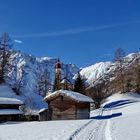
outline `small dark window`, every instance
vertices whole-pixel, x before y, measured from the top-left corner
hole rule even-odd
[[[61,96],[61,101],[63,101],[63,96]]]

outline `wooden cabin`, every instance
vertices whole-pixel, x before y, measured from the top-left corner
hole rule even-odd
[[[90,116],[90,103],[93,102],[94,102],[91,98],[80,93],[75,92],[66,90],[58,90],[46,96],[44,99],[48,104],[48,120],[67,120],[84,119],[88,119]]]
[[[18,121],[23,113],[20,109],[20,107],[23,103],[23,102],[15,98],[11,98],[5,97],[7,98],[1,97],[0,98],[0,122],[7,121]]]
[[[7,121],[18,121],[23,113],[20,109],[20,107],[23,103],[22,101],[17,98],[19,97],[15,95],[15,94],[9,86],[5,85],[0,85],[0,122]]]
[[[39,121],[47,121],[48,119],[48,109],[46,108],[41,109],[38,113],[39,115]]]

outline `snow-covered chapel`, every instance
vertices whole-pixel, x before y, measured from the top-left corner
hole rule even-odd
[[[55,66],[55,82],[56,90],[64,89],[65,90],[73,90],[74,86],[73,83],[70,82],[70,79],[69,81],[67,76],[63,78],[62,77],[62,67],[59,57]]]

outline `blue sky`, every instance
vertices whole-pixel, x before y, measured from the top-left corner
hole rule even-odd
[[[124,49],[127,53],[133,52],[140,51],[140,0],[0,0],[0,33],[4,32],[8,32],[14,40],[19,40],[23,43],[16,41],[14,47],[16,49],[40,57],[42,56],[59,57],[63,62],[68,63],[70,62],[76,64],[81,67],[82,66],[87,66],[94,63],[113,59],[114,51],[120,47]]]

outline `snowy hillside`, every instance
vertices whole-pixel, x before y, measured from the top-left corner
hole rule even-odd
[[[97,63],[91,66],[84,68],[80,71],[80,74],[84,77],[82,78],[86,79],[86,82],[90,84],[91,84],[96,80],[104,75],[105,72],[106,74],[109,68],[110,68],[112,63],[110,62],[99,62],[101,63]]]
[[[116,77],[115,78],[118,68],[119,70],[118,65],[118,63],[116,62],[99,62],[101,63],[97,63],[88,67],[83,68],[80,72],[80,73],[85,80],[85,82],[86,82],[88,86],[94,86],[94,84],[99,84],[97,83],[102,81],[100,80],[104,81],[102,80],[108,81],[106,80],[110,81],[114,80]],[[139,63],[140,59],[140,53],[132,53],[123,58],[122,67],[124,70],[128,70],[128,69],[133,67]]]
[[[22,53],[19,51],[12,50],[10,58],[11,71],[7,73],[6,83],[9,84],[11,88],[15,89],[15,87],[18,87],[19,92],[19,96],[23,99],[26,106],[26,112],[35,112],[42,108],[46,108],[47,106],[47,104],[42,102],[43,97],[42,97],[38,94],[41,94],[38,89],[39,81],[43,75],[44,74],[49,73],[48,80],[48,85],[47,89],[50,90],[53,88],[53,84],[55,75],[55,65],[57,61],[57,59],[46,57],[41,58],[37,58],[33,56],[23,53]],[[72,79],[75,74],[79,69],[73,64],[67,64],[62,63],[62,77],[65,77],[67,71],[67,75],[70,81],[74,81]]]
[[[139,125],[140,119],[140,109],[139,111],[140,105],[140,97],[137,93],[133,93],[121,94],[117,93],[106,99],[106,101],[102,104],[102,108],[95,110],[91,112],[91,119],[83,120],[72,120],[66,121],[68,120],[60,121],[38,122],[13,122],[5,123],[1,124],[0,129],[0,139],[3,140],[17,140],[21,139],[32,140],[67,140],[125,140],[123,139],[130,140],[139,140],[140,138],[140,132],[139,134],[140,127],[140,123]]]

